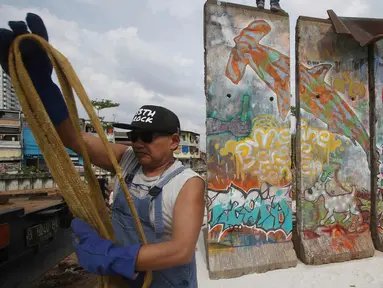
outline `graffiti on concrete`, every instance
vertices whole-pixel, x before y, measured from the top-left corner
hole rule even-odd
[[[256,20],[251,23],[245,28],[241,32],[238,36],[234,38],[235,46],[231,51],[229,59],[226,67],[226,75],[233,83],[238,84],[244,76],[246,68],[249,65],[261,80],[265,82],[268,87],[274,91],[277,96],[278,110],[283,119],[285,119],[290,108],[290,88],[287,80],[289,80],[290,58],[282,53],[258,42],[271,32],[271,27],[269,23],[264,20]],[[331,64],[320,64],[310,68],[299,64],[300,82],[301,108],[317,117],[327,124],[330,131],[348,137],[353,143],[358,142],[363,149],[368,153],[369,149],[369,137],[367,132],[355,113],[336,91],[324,81],[332,66]],[[348,95],[354,99],[356,93],[362,97],[366,95],[365,83],[361,82],[355,83],[348,72],[342,72],[342,78],[334,79],[334,87],[342,93],[346,92],[344,87],[348,87]]]
[[[312,182],[315,178],[315,176],[322,172],[324,165],[323,165],[330,156],[334,151],[341,146],[342,142],[336,138],[336,135],[325,129],[321,128],[317,128],[310,126],[308,122],[304,118],[301,122],[301,132],[300,130],[301,138],[301,174],[305,177],[309,178]]]
[[[375,214],[378,233],[383,234],[383,117],[381,116],[383,112],[383,41],[379,41],[376,46],[375,53],[375,72],[376,106],[377,115],[376,128],[376,141],[377,163],[377,179],[376,212]]]
[[[208,243],[215,243],[231,247],[258,245],[289,241],[291,237],[292,225],[292,209],[291,192],[293,176],[291,170],[291,140],[289,115],[290,107],[290,71],[289,54],[290,38],[288,17],[266,13],[261,13],[256,17],[249,14],[243,15],[244,11],[216,6],[211,6],[206,17],[206,76],[207,118],[207,172],[208,192],[207,198],[209,218],[208,225]]]
[[[276,187],[264,181],[260,189],[251,189],[248,191],[244,191],[239,187],[234,184],[232,184],[226,189],[220,191],[208,190],[208,203],[210,207],[208,216],[209,232],[215,236],[217,242],[231,246],[255,245],[259,245],[276,241],[277,237],[285,239],[290,239],[292,230],[292,212],[290,199],[291,185],[283,187]],[[232,233],[237,231],[241,233]]]
[[[329,131],[333,132],[339,135],[345,136],[351,140],[353,144],[359,143],[360,145],[367,155],[369,154],[369,136],[365,128],[349,104],[335,91],[325,81],[326,76],[329,72],[332,66],[331,64],[322,64],[310,68],[300,65],[299,71],[300,75],[300,88],[299,86],[301,104],[301,108],[307,112],[318,118],[327,124]]]
[[[224,121],[217,119],[212,115],[208,117],[206,122],[207,132],[209,135],[226,133],[230,133],[234,136],[239,137],[244,137],[250,134],[251,128],[251,119],[247,116],[247,112],[250,98],[246,95],[244,95],[241,100],[241,111],[231,119]]]
[[[290,89],[289,85],[290,63],[290,58],[284,55],[275,49],[259,43],[271,30],[270,24],[264,20],[256,20],[243,29],[238,36],[234,38],[235,45],[230,54],[226,69],[226,75],[233,83],[237,84],[242,80],[247,65],[249,65],[261,80],[265,82],[268,87],[277,95],[277,100],[279,112],[284,120],[290,109]]]
[[[232,133],[235,136],[246,136],[248,135],[250,130],[251,130],[251,120],[241,121],[239,117],[237,116],[229,122],[220,121],[220,120],[212,118],[208,118],[207,121],[207,129],[208,133],[213,134],[219,134],[223,133],[228,132]]]
[[[337,176],[340,170],[335,170],[333,179],[330,173],[321,174],[317,181],[311,187],[307,188],[304,192],[304,197],[306,201],[315,202],[320,198],[318,197],[323,197],[324,205],[326,212],[326,216],[319,221],[320,225],[323,225],[329,220],[331,224],[336,222],[334,215],[337,213],[346,214],[345,218],[340,221],[345,224],[351,217],[351,215],[357,216],[361,213],[357,210],[356,195],[357,190],[354,184],[351,188],[351,191],[349,191],[340,184],[338,187],[339,180]],[[336,188],[340,188],[341,191],[338,193],[333,193]]]
[[[367,85],[362,81],[353,79],[350,75],[352,73],[349,71],[344,71],[342,74],[341,78],[330,79],[332,78],[330,76],[329,83],[332,83],[332,87],[335,91],[339,91],[341,93],[345,95],[348,95],[353,101],[357,100],[357,98],[366,96],[366,89],[365,85]]]
[[[369,230],[371,196],[370,191],[370,172],[368,163],[370,146],[369,131],[369,102],[367,82],[367,72],[364,68],[367,61],[367,51],[351,39],[338,35],[333,32],[330,24],[308,20],[299,20],[298,27],[299,39],[297,43],[299,66],[299,93],[301,113],[301,160],[302,170],[300,182],[302,218],[303,235],[305,239],[327,236],[332,238],[333,249],[337,250],[342,248],[353,249],[354,237]],[[314,134],[310,131],[317,131],[317,138],[312,137],[311,147],[306,144],[307,138]],[[329,140],[327,146],[323,145],[323,140]],[[345,45],[348,52],[344,53]]]

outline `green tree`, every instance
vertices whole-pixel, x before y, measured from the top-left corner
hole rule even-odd
[[[92,105],[94,106],[97,111],[98,117],[100,117],[99,114],[101,110],[109,108],[119,107],[121,105],[118,103],[112,102],[111,100],[107,99],[103,99],[99,100],[98,99],[94,100],[91,100]]]

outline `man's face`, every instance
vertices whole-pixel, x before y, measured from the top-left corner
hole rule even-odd
[[[143,131],[137,130],[131,132],[132,146],[136,156],[141,165],[154,167],[162,165],[168,159],[173,156],[173,151],[178,147],[180,140],[178,134],[173,134],[159,133],[151,131]]]

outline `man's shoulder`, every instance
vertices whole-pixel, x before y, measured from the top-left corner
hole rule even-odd
[[[184,165],[181,161],[177,160],[180,163],[177,163],[176,168],[181,167],[183,167],[183,170],[178,174],[174,177],[177,178],[175,177],[190,179],[188,178],[198,177],[202,179],[200,175],[191,168]]]
[[[182,191],[191,191],[192,193],[197,192],[195,189],[200,189],[196,187],[202,187],[197,183],[193,181],[200,181],[205,183],[203,179],[200,175],[190,168],[186,167],[183,171],[174,177],[165,187],[163,197],[164,204],[165,209],[169,211],[169,213],[173,213],[173,211],[176,201],[181,194]]]
[[[173,177],[173,178],[169,183],[169,190],[171,190],[171,194],[176,198],[184,186],[190,179],[197,178],[201,179],[203,182],[203,179],[199,174],[189,167],[183,166],[185,168],[180,173]]]

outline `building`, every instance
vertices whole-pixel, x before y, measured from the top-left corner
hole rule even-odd
[[[0,109],[0,173],[16,172],[22,165],[22,144],[21,121],[21,111],[14,111],[10,110]]]
[[[23,165],[22,165],[24,169],[30,169],[41,172],[49,172],[49,169],[46,163],[42,153],[39,147],[27,122],[22,117],[21,125],[22,145]],[[82,157],[78,154],[70,149],[66,148],[67,153],[76,169],[80,174],[80,175],[84,175],[84,162]],[[93,128],[89,120],[79,119],[81,131],[86,132],[95,136],[99,136],[98,135]],[[110,172],[103,169],[92,164],[92,168],[95,174],[98,178],[109,179]],[[114,143],[113,127],[105,123],[102,123],[108,142]]]
[[[194,132],[188,131],[181,131],[180,135],[181,137],[180,145],[174,154],[176,158],[181,159],[196,159],[200,158],[200,134]]]
[[[22,139],[23,161],[23,166],[28,167],[34,167],[38,169],[36,170],[48,172],[49,170],[45,161],[42,153],[38,145],[28,124],[23,117],[21,121],[22,123]],[[66,149],[70,158],[71,158],[72,162],[75,166],[82,166],[82,159],[76,153],[69,149]]]
[[[200,134],[190,131],[184,131],[186,130],[180,132],[181,139],[180,144],[177,150],[175,151],[174,156],[179,160],[186,166],[191,168],[195,171],[202,175],[206,172],[206,159],[203,158],[203,153],[200,149]]]
[[[11,82],[10,76],[9,76],[0,68],[0,100],[0,109],[6,110],[19,111],[20,111],[20,105],[16,94]]]
[[[111,143],[115,143],[115,134],[114,129],[111,123],[101,121],[101,124],[104,130],[107,140]],[[90,120],[80,119],[80,124],[81,130],[97,137],[98,137],[98,134],[94,128]]]
[[[129,144],[131,143],[129,133],[125,131],[114,131],[115,139],[115,143],[126,144],[124,145]]]
[[[116,143],[115,134],[114,127],[113,129],[112,123],[104,121],[101,121],[101,124],[108,142],[111,143]],[[97,132],[93,126],[90,120],[80,119],[80,127],[82,132],[85,132],[94,136],[99,137],[99,136]],[[95,173],[96,176],[103,175],[108,175],[112,174],[110,172],[103,169],[92,164],[92,168]]]

